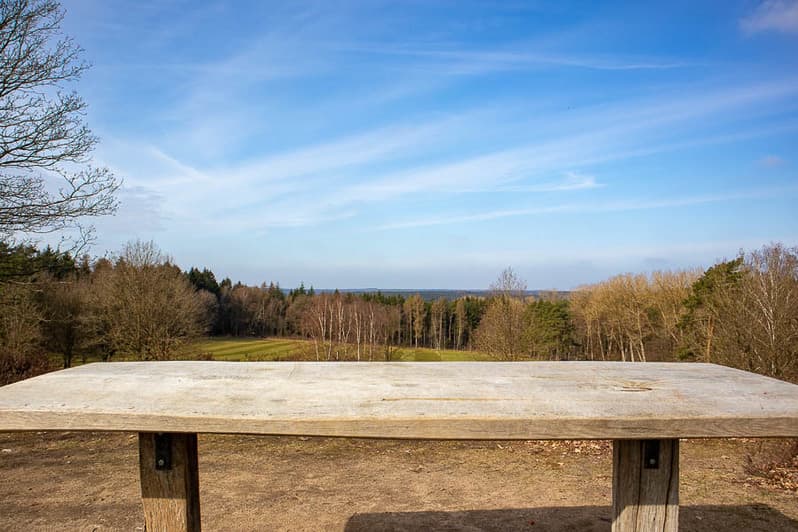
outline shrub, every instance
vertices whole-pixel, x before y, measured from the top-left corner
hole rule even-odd
[[[46,372],[50,370],[50,366],[46,357],[42,355],[0,353],[0,385],[4,385],[32,377]]]

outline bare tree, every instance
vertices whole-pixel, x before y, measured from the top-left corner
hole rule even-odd
[[[576,332],[585,351],[584,356],[591,360],[619,359],[623,361],[646,361],[653,353],[663,360],[671,355],[680,334],[677,327],[683,308],[682,301],[690,291],[690,280],[695,276],[689,272],[655,272],[650,280],[646,275],[623,274],[615,276],[594,285],[581,287],[570,295],[570,307]],[[649,348],[654,340],[661,341],[666,340],[670,350],[650,353]]]
[[[665,337],[672,353],[684,343],[684,331],[679,325],[686,313],[684,302],[690,296],[693,284],[699,277],[701,273],[698,269],[690,270],[664,271],[656,271],[652,273],[653,295],[653,304],[659,319],[661,329],[660,333]]]
[[[405,302],[405,310],[408,320],[409,329],[414,340],[415,344],[415,348],[419,348],[419,340],[421,340],[424,333],[426,312],[424,300],[418,293],[409,297]]]
[[[30,355],[37,351],[41,337],[41,312],[36,304],[33,286],[25,284],[12,284],[5,287],[0,293],[0,355],[7,354],[22,356]]]
[[[376,317],[377,339],[384,347],[385,360],[388,361],[392,360],[393,353],[392,346],[392,339],[397,335],[401,325],[401,313],[399,309],[395,307],[387,305],[378,305],[375,311]]]
[[[0,292],[0,386],[47,371],[48,367],[47,359],[40,347],[41,333],[41,312],[36,304],[33,286],[28,284],[7,284]]]
[[[67,86],[79,78],[88,65],[79,58],[83,50],[69,38],[61,35],[60,26],[65,12],[55,0],[5,0],[0,3],[0,238],[13,238],[16,233],[50,233],[66,229],[79,229],[83,238],[88,238],[91,229],[81,225],[81,217],[111,214],[117,208],[114,195],[120,183],[107,168],[95,168],[88,165],[89,155],[98,141],[83,121],[87,104],[75,91],[67,91]]]
[[[712,302],[712,310],[715,316],[713,360],[732,366],[783,379],[798,379],[798,248],[787,248],[780,244],[771,244],[744,256],[739,282],[718,287]]]
[[[454,311],[456,332],[455,343],[455,349],[460,349],[462,348],[466,322],[466,313],[465,298],[459,298],[456,303]]]
[[[522,299],[525,295],[527,288],[526,281],[519,277],[512,267],[507,267],[500,274],[496,281],[490,285],[490,290],[496,295],[511,297]]]
[[[327,360],[331,359],[332,345],[332,315],[330,311],[332,307],[329,294],[321,294],[310,299],[310,303],[305,308],[302,321],[304,333],[311,338],[314,344],[316,359],[321,361],[321,355],[323,351]]]
[[[356,346],[356,360],[361,361],[361,346],[365,337],[366,308],[368,304],[359,298],[352,302],[351,311],[351,317],[353,322]]]
[[[488,353],[497,358],[507,360],[515,360],[521,357],[524,353],[523,331],[524,327],[524,304],[523,299],[526,289],[526,282],[520,278],[511,268],[505,268],[495,282],[491,285],[492,297],[476,331],[474,338],[477,349]]]
[[[446,331],[446,327],[448,315],[448,299],[441,297],[431,304],[430,317],[434,348],[439,350],[445,348]]]
[[[91,291],[94,317],[103,342],[114,352],[120,352],[136,356],[142,359],[167,359],[173,357],[176,351],[184,342],[202,334],[207,329],[208,305],[207,298],[199,294],[176,266],[172,265],[153,243],[136,242],[128,245],[113,268],[107,268],[95,273],[95,278]]]
[[[476,349],[487,353],[496,358],[503,360],[517,360],[524,355],[523,324],[524,306],[523,302],[515,298],[505,297],[494,297],[490,302],[474,335],[474,340]]]
[[[52,352],[61,354],[64,368],[71,367],[74,354],[87,341],[87,329],[82,326],[87,310],[86,302],[88,297],[86,281],[73,275],[62,281],[48,276],[40,284],[40,292],[39,299],[42,317],[41,326],[45,345]]]

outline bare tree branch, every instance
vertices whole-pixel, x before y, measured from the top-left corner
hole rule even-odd
[[[76,81],[89,66],[79,58],[83,50],[59,30],[65,12],[55,0],[3,0],[0,4],[0,238],[11,239],[17,234],[46,234],[77,228],[83,242],[91,233],[91,229],[84,226],[83,218],[114,213],[117,205],[114,195],[121,184],[107,168],[95,168],[87,165],[91,152],[98,141],[84,122],[86,102],[64,84]]]

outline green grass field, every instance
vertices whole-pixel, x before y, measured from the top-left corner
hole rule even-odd
[[[214,360],[231,361],[264,361],[299,358],[312,348],[311,344],[303,340],[289,339],[269,339],[235,338],[223,337],[225,338],[206,338],[191,344],[184,349],[187,358],[200,355],[210,355]]]
[[[406,361],[469,361],[490,360],[490,357],[484,353],[472,351],[448,350],[437,350],[425,348],[398,348],[392,359]]]
[[[208,338],[192,343],[184,349],[184,358],[210,357],[215,360],[234,361],[308,360],[316,359],[312,342],[307,340],[278,338],[270,339],[235,338],[226,337],[224,338]],[[488,356],[483,353],[469,351],[402,348],[392,350],[391,360],[400,361],[460,361],[489,360]],[[384,352],[381,348],[375,355],[375,360],[385,360]]]
[[[191,343],[182,348],[177,357],[184,360],[209,359],[221,361],[269,361],[292,360],[315,360],[315,350],[312,342],[308,340],[288,338],[273,338],[267,339],[220,337],[207,337]],[[426,348],[417,349],[404,347],[391,349],[391,361],[468,361],[491,360],[487,354],[473,351],[445,350],[437,350]],[[101,361],[98,356],[90,356],[85,359],[78,353],[73,359],[73,365]],[[58,354],[50,353],[48,357],[53,368],[61,367],[62,359]],[[378,348],[374,354],[374,360],[381,361],[385,360],[384,348]],[[112,361],[121,361],[136,360],[136,357],[117,354]],[[350,346],[350,359],[356,348]],[[365,353],[361,359],[367,360]]]

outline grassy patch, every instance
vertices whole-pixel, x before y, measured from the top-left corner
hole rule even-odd
[[[207,338],[193,343],[184,350],[185,358],[208,356],[215,360],[238,361],[301,360],[315,360],[315,354],[312,342],[301,339],[274,338],[270,339],[236,338]],[[402,348],[392,350],[391,360],[398,361],[461,361],[490,360],[484,353],[469,351]],[[375,350],[375,360],[384,360],[383,348]],[[354,345],[350,350],[350,356],[354,349]]]
[[[312,341],[292,338],[266,338],[206,337],[191,343],[182,348],[177,358],[186,360],[207,359],[222,361],[268,361],[291,360],[315,360],[315,351]],[[469,361],[490,360],[489,356],[481,352],[453,350],[437,350],[426,348],[402,348],[391,349],[391,361]],[[54,368],[60,367],[61,359],[59,355],[49,354],[50,362]],[[384,348],[378,347],[374,353],[374,360],[385,361]],[[136,360],[135,357],[117,354],[112,361]],[[73,365],[82,365],[83,359],[78,355],[73,358]],[[100,357],[87,357],[86,363],[100,361]],[[350,357],[354,356],[355,347],[351,346],[349,350]]]
[[[452,350],[438,350],[426,348],[399,348],[393,354],[392,359],[404,361],[473,361],[490,360],[490,357],[484,353],[474,351]]]
[[[207,338],[191,344],[184,349],[184,358],[193,358],[199,356],[208,355],[215,360],[228,361],[268,361],[305,358],[312,346],[308,341],[296,339],[263,339],[241,338]]]

